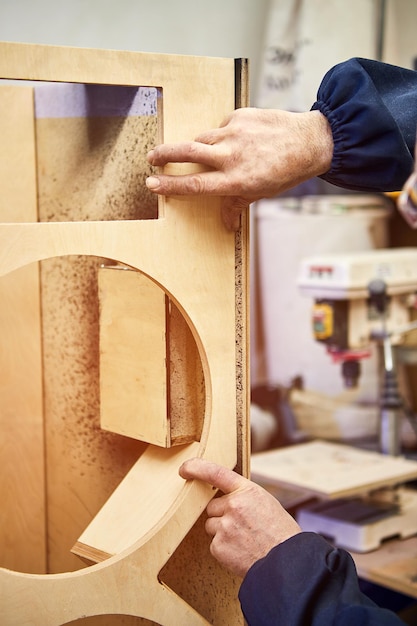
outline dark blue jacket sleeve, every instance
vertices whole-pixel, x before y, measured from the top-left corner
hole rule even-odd
[[[248,572],[240,588],[239,595],[242,610],[249,626],[404,626],[402,621],[393,613],[377,606],[360,591],[355,566],[351,556],[344,550],[336,549],[316,533],[303,532],[278,545],[264,558],[255,563]]]
[[[377,61],[355,58],[334,66],[324,77],[318,91],[317,100],[311,109],[321,111],[328,119],[333,133],[334,143],[334,153],[331,168],[322,178],[333,184],[349,189],[365,191],[399,191],[413,170],[417,120],[417,72]]]

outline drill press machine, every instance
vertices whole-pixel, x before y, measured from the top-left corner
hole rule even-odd
[[[413,312],[417,311],[417,248],[399,248],[340,254],[331,254],[302,259],[298,281],[301,293],[313,298],[312,326],[314,338],[323,344],[333,361],[341,365],[341,372],[347,387],[357,386],[360,375],[360,362],[370,354],[371,343],[375,342],[380,348],[382,377],[380,395],[379,450],[381,454],[395,457],[401,455],[400,425],[406,410],[398,389],[395,353],[395,347],[402,343],[406,335],[417,328],[417,322],[413,320]],[[357,493],[355,498],[338,502],[322,503],[299,511],[299,522],[302,528],[333,537],[337,544],[359,552],[375,548],[385,539],[394,535],[407,536],[417,533],[417,492],[405,486],[387,487],[375,493]],[[363,540],[370,528],[372,543]]]
[[[360,377],[360,361],[370,355],[371,344],[375,341],[381,348],[384,373],[381,390],[380,451],[394,455],[400,454],[399,424],[403,409],[403,404],[399,396],[393,347],[402,343],[406,335],[417,328],[417,321],[413,321],[413,312],[417,312],[417,248],[399,248],[340,254],[332,254],[307,258],[301,261],[298,283],[301,293],[313,298],[312,327],[314,338],[323,344],[333,361],[341,365],[341,371],[346,387],[356,386]]]

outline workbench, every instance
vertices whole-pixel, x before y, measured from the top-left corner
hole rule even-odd
[[[390,485],[402,480],[413,480],[416,469],[416,462],[401,458],[387,457],[348,446],[326,442],[315,441],[307,443],[265,452],[252,456],[252,478],[271,492],[286,509],[295,514],[297,508],[318,497],[332,498],[343,497],[355,494],[359,486],[368,483],[369,489],[376,488],[384,484]],[[370,552],[360,553],[349,550],[355,562],[360,578],[417,599],[417,535],[402,539],[390,539],[382,543],[379,548]]]
[[[417,599],[417,537],[400,540],[394,539],[388,541],[375,551],[362,554],[351,552],[356,565],[359,577],[370,582],[381,585],[390,589]]]

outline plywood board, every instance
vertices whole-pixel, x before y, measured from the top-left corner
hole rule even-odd
[[[417,462],[398,457],[393,457],[340,444],[321,441],[315,441],[255,454],[251,461],[251,475],[256,482],[273,481],[281,485],[301,489],[322,498],[335,498],[365,493],[386,486],[398,484],[417,477]]]
[[[0,279],[0,374],[0,502],[0,566],[32,573],[46,572],[46,547],[42,375],[40,317],[39,268],[36,262]],[[0,89],[0,134],[4,148],[0,153],[0,222],[24,221],[37,221],[35,146],[33,111],[33,90],[29,87],[3,85]]]
[[[72,545],[146,447],[140,442],[100,429],[99,358],[99,318],[98,273],[102,263],[113,263],[108,259],[95,256],[71,255],[41,260],[41,279],[43,356],[47,477],[48,569],[50,573],[77,570],[83,564],[71,552]],[[143,179],[148,169],[144,166],[146,150],[156,137],[156,94],[146,100],[145,115],[140,114],[141,93],[139,89],[110,88],[105,85],[92,86],[43,83],[35,87],[36,152],[38,167],[38,200],[40,221],[60,223],[78,220],[86,221],[143,218],[157,218],[156,201],[144,191]]]
[[[164,447],[198,441],[201,436],[204,412],[204,377],[196,343],[184,317],[160,286],[142,273],[123,266],[107,266],[100,267],[98,275],[100,308],[100,422],[103,429]]]
[[[136,213],[136,202],[130,217],[123,214],[124,201],[116,203],[123,190],[111,191],[124,173],[123,124],[85,123],[80,117],[37,117],[40,210],[42,223],[0,224],[0,273],[7,274],[34,261],[42,262],[42,290],[47,456],[49,539],[49,572],[59,572],[27,578],[0,569],[0,620],[9,624],[40,623],[50,626],[99,615],[135,616],[161,624],[243,623],[236,594],[238,581],[227,573],[219,580],[202,523],[197,524],[214,490],[197,482],[185,483],[178,475],[178,468],[183,459],[198,455],[231,466],[245,467],[247,444],[245,347],[247,294],[246,269],[240,267],[246,249],[246,216],[238,236],[226,231],[221,220],[221,198],[160,199],[157,217]],[[197,347],[205,378],[204,419],[200,441],[168,450],[149,445],[146,449],[98,428],[98,318],[97,273],[99,264],[112,260],[142,271],[162,286],[187,323]],[[98,84],[148,85],[163,89],[163,137],[167,142],[191,139],[198,133],[219,124],[235,105],[234,60],[193,58],[5,44],[1,45],[0,72],[4,77]],[[73,572],[76,563],[64,558],[60,544],[66,546],[81,524],[87,525],[105,497],[138,459],[144,470],[139,478],[154,487],[153,513],[145,516],[149,530],[119,553],[94,566]],[[180,579],[182,567],[195,558],[196,545],[203,560],[194,566],[196,577]],[[194,170],[192,164],[167,165],[166,172],[179,173]],[[137,510],[142,503],[139,495],[128,504]],[[175,591],[159,576],[162,568],[170,580]],[[100,177],[90,174],[98,166]]]
[[[100,309],[100,423],[102,428],[149,443],[165,447],[170,447],[170,431],[168,419],[167,368],[166,296],[162,289],[142,273],[128,269],[103,267],[98,272]]]

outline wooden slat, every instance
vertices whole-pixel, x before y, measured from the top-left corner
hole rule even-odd
[[[33,263],[1,278],[0,283],[0,374],[0,503],[0,566],[26,572],[41,573],[46,571],[45,503],[44,498],[44,451],[43,428],[39,280],[38,263]],[[6,222],[20,220],[29,222],[37,220],[33,96],[31,87],[4,86],[0,87],[0,133],[3,148],[0,153],[0,221]]]
[[[86,559],[96,562],[96,556],[100,560],[122,553],[152,530],[172,505],[171,495],[181,489],[183,481],[175,470],[181,460],[185,460],[191,454],[187,448],[172,448],[168,450],[160,449],[154,446],[150,446],[124,478],[100,511],[85,530],[73,548],[73,552]],[[136,494],[140,494],[142,506],[131,506]],[[161,510],[161,502],[166,504]]]
[[[249,210],[244,210],[241,216],[241,228],[236,232],[235,243],[236,269],[235,278],[236,339],[237,420],[238,435],[237,442],[238,450],[236,470],[247,478],[250,474],[250,447],[251,443],[250,430],[250,422],[248,418],[247,409],[250,405],[250,383],[249,379],[250,365],[250,337],[249,284],[250,267],[249,250]],[[249,80],[249,59],[235,59],[235,109],[250,106]]]

